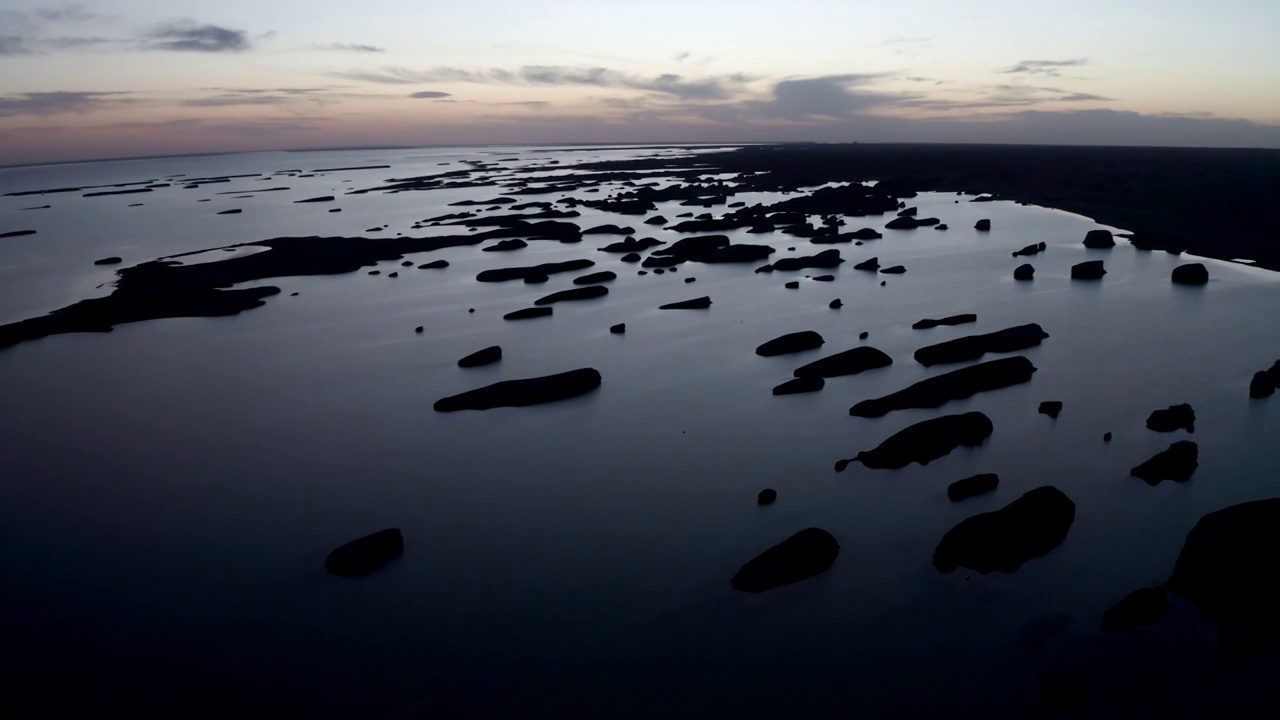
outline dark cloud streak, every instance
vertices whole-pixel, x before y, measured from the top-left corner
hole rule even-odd
[[[241,52],[250,49],[252,44],[246,31],[209,24],[198,24],[188,20],[183,20],[165,24],[155,28],[146,34],[142,46],[147,49],[180,52],[225,53]]]

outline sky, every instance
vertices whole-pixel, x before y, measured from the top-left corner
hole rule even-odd
[[[152,155],[304,148],[478,144],[820,141],[829,142],[963,142],[1250,147],[1280,147],[1280,0],[1075,0],[1068,2],[985,0],[734,0],[344,0],[105,0],[67,4],[35,0],[0,0],[0,165]]]

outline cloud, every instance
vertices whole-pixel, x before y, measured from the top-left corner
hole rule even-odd
[[[0,56],[12,56],[29,54],[32,52],[25,39],[19,36],[0,36]]]
[[[1024,60],[1010,68],[1000,71],[1005,74],[1025,74],[1042,75],[1054,77],[1059,77],[1061,68],[1078,67],[1087,65],[1088,61],[1085,57],[1065,60]]]
[[[251,42],[246,31],[209,24],[198,24],[189,20],[179,20],[159,26],[147,33],[142,45],[149,49],[182,52],[204,52],[208,53],[237,52],[248,50],[251,46]]]
[[[324,52],[344,52],[367,53],[382,53],[386,52],[385,48],[377,46],[365,44],[345,43],[325,43],[323,44],[314,44],[310,46],[310,50]]]
[[[451,93],[436,91],[422,91],[410,94],[409,97],[415,99],[439,99],[451,97]]]
[[[507,102],[499,103],[499,105],[525,107],[536,110],[542,110],[551,106],[551,103],[547,101],[517,101],[513,102]]]
[[[212,107],[277,105],[291,102],[293,98],[283,95],[254,94],[250,95],[232,94],[225,94],[201,98],[197,98],[183,101],[182,105],[189,107]]]
[[[402,85],[446,82],[540,86],[576,86],[634,90],[657,93],[685,100],[725,100],[739,94],[746,84],[757,79],[743,74],[726,75],[694,79],[671,73],[654,76],[643,76],[601,67],[584,67],[527,65],[514,70],[496,68],[472,70],[454,67],[442,67],[420,70],[391,66],[373,70],[359,70],[334,74],[339,77],[373,83]]]
[[[677,54],[674,58],[675,62],[679,63],[689,59],[693,54],[687,51],[682,51]]]
[[[125,92],[88,92],[54,91],[52,92],[34,92],[0,96],[0,117],[11,117],[25,115],[44,117],[66,113],[83,113],[95,110],[106,104],[113,102],[128,102],[120,97],[130,94]]]

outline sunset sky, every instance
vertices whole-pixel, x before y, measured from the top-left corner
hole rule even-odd
[[[373,0],[361,3],[284,0],[108,0],[62,5],[26,0],[0,0],[0,165],[90,158],[263,149],[485,143],[828,141],[1010,142],[1280,147],[1280,3],[1273,0],[1078,0],[1068,3],[930,0],[863,2],[852,0],[543,0]]]

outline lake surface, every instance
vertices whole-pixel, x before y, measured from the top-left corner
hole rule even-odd
[[[1054,210],[925,193],[909,202],[952,228],[891,231],[864,246],[840,245],[840,269],[754,275],[751,265],[683,264],[676,273],[646,275],[597,248],[621,236],[589,236],[580,245],[538,241],[509,254],[462,247],[408,256],[416,263],[448,259],[443,272],[380,263],[381,272],[265,279],[284,292],[235,317],[169,319],[118,326],[112,333],[57,335],[0,351],[0,615],[10,661],[2,701],[22,713],[336,718],[549,717],[1035,716],[1037,684],[1048,669],[1069,668],[1090,690],[1089,717],[1180,716],[1267,698],[1280,651],[1240,657],[1217,651],[1214,630],[1182,599],[1162,625],[1116,636],[1098,632],[1100,614],[1131,590],[1163,582],[1197,518],[1228,505],[1278,495],[1280,400],[1249,401],[1249,378],[1280,357],[1280,275],[1235,263],[1206,260],[1212,280],[1204,288],[1171,285],[1170,271],[1193,257],[1080,245],[1093,221]],[[0,324],[110,293],[115,270],[92,262],[116,254],[129,266],[158,257],[286,236],[432,235],[457,228],[409,229],[415,221],[459,210],[448,203],[500,195],[494,187],[345,195],[351,190],[499,159],[512,168],[670,154],[691,150],[469,148],[249,154],[0,170],[0,192],[377,164],[393,168],[257,179],[132,195],[0,197],[0,233],[33,228],[38,234],[0,240]],[[1035,321],[1051,338],[1024,354],[1039,368],[1032,382],[932,409],[853,419],[847,408],[953,367],[924,369],[910,355],[925,344]],[[1078,514],[1064,544],[1013,574],[938,573],[930,563],[935,544],[957,522],[1051,483],[1072,497]],[[986,412],[996,429],[985,445],[901,471],[832,467],[923,418],[971,410]],[[796,531],[816,525],[834,534],[842,552],[828,573],[760,595],[733,592],[728,581],[743,563]],[[556,305],[554,318],[510,323],[501,316],[571,284],[572,272],[542,285],[476,283],[481,269],[585,258],[619,274],[606,299]],[[492,382],[597,367],[603,387],[575,400],[535,407],[445,414],[432,411],[435,400]],[[1186,401],[1196,408],[1200,467],[1189,483],[1149,487],[1128,471],[1185,434],[1155,434],[1142,425],[1150,411]],[[865,343],[892,355],[894,366],[832,381],[817,395],[771,396],[798,365]],[[333,547],[386,526],[403,529],[405,554],[374,575],[353,582],[325,574],[322,562]],[[757,344],[799,329],[822,333],[824,350],[771,358],[755,356]],[[776,246],[775,259],[827,249],[788,235],[726,232],[735,241]],[[982,471],[1000,473],[998,492],[950,504],[946,485]],[[579,207],[581,228],[612,222],[670,242],[682,236],[626,216]],[[505,349],[501,364],[463,371],[458,358],[494,343]],[[1103,258],[1109,272],[1100,283],[1070,281],[1072,264]],[[917,331],[915,320],[976,312],[977,324]],[[854,271],[851,265],[872,256],[909,268],[901,277]],[[708,295],[708,311],[658,311],[659,305]],[[1038,270],[1033,283],[1014,282],[1012,268],[1029,260]],[[1043,399],[1066,403],[1056,422],[1035,412]],[[848,228],[882,227],[889,217],[847,218]],[[1012,259],[1011,251],[1043,240],[1047,253]],[[746,192],[732,201],[773,202],[784,196]],[[777,488],[777,504],[758,508],[756,492]],[[247,199],[220,193],[288,185]],[[293,204],[316,195],[337,195],[336,203]],[[705,211],[669,202],[660,214]]]

